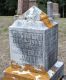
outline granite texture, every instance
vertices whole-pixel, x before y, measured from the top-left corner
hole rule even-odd
[[[39,65],[45,67],[47,71],[52,65],[53,67],[53,64],[57,61],[58,49],[58,26],[59,25],[55,24],[52,29],[44,29],[44,26],[42,31],[42,29],[40,29],[41,25],[37,30],[37,26],[34,26],[36,27],[32,29],[33,25],[28,28],[28,26],[24,27],[25,26],[21,27],[18,26],[17,28],[15,25],[15,27],[11,26],[9,29],[10,39],[10,48],[11,60],[12,60],[21,65],[28,64],[32,64],[30,65],[36,66],[38,67]]]
[[[31,64],[33,66],[37,67],[42,66],[47,70],[51,68],[55,63],[57,61],[58,51],[58,24],[56,22],[52,21],[53,26],[52,28],[48,28],[41,20],[40,22],[40,15],[42,12],[40,9],[34,6],[32,7],[27,11],[24,13],[22,19],[19,20],[19,19],[14,22],[14,24],[9,27],[9,32],[10,44],[10,48],[11,60],[14,61],[20,65]]]
[[[49,1],[47,3],[47,13],[49,17],[53,18],[53,2]]]

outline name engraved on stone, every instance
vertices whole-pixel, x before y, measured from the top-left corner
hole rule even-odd
[[[23,60],[22,64],[29,63],[33,65],[39,63],[39,59],[42,60],[42,63],[43,61],[43,59],[42,59],[43,55],[43,50],[42,52],[43,48],[42,50],[43,46],[43,34],[42,33],[38,33],[23,31],[11,30],[12,37],[11,35],[12,38],[13,36],[13,43],[17,46],[15,47],[19,48],[22,53],[21,52],[22,56],[22,62]]]

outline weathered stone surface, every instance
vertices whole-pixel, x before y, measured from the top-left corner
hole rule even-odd
[[[49,17],[53,18],[53,2],[49,1],[47,3],[47,13]]]
[[[53,3],[53,15],[54,17],[58,17],[59,18],[60,17],[59,8],[59,4],[57,3]]]
[[[54,17],[59,18],[60,17],[59,10],[59,4],[58,3],[54,3],[50,1],[48,1],[47,4],[47,13],[50,18],[56,18]]]
[[[57,60],[58,50],[58,25],[57,23],[53,21],[53,28],[48,28],[46,25],[45,26],[43,22],[36,20],[40,18],[37,17],[34,22],[34,20],[33,20],[35,16],[36,15],[41,12],[42,11],[38,9],[38,11],[37,13],[37,10],[35,15],[35,11],[33,16],[33,18],[31,14],[29,17],[29,15],[27,13],[28,18],[27,19],[29,20],[19,20],[15,21],[15,23],[11,26],[9,28],[10,44],[10,48],[11,60],[12,60],[19,64],[19,65],[30,64],[37,67],[40,66],[42,66],[47,70],[52,67]],[[32,19],[30,19],[30,17],[31,16]],[[29,13],[30,14],[31,13],[32,14],[32,12]]]

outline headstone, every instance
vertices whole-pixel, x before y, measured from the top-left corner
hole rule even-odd
[[[53,3],[53,15],[54,17],[58,17],[59,18],[60,17],[59,10],[59,4],[57,3]]]
[[[59,11],[59,7],[58,3],[54,3],[50,1],[48,1],[47,4],[47,13],[50,18],[56,18],[54,17],[59,18],[60,16]]]
[[[17,19],[9,28],[9,32],[10,46],[11,65],[7,68],[4,71],[4,77],[1,79],[6,80],[61,80],[62,76],[63,78],[64,72],[64,63],[57,60],[58,52],[58,25],[54,20],[50,21],[49,17],[42,11],[38,8],[36,6],[32,6],[31,8],[24,13],[21,17],[22,18]],[[18,17],[17,15],[16,18]]]
[[[51,68],[55,63],[57,61],[58,51],[58,25],[57,23],[53,21],[52,24],[53,24],[52,28],[48,28],[48,26],[41,21],[40,20],[40,16],[42,12],[40,9],[34,6],[27,11],[25,13],[23,16],[23,19],[21,20],[16,20],[13,25],[9,27],[9,32],[10,44],[10,48],[11,60],[16,63],[20,65],[30,64],[31,65],[36,67],[41,66],[42,66],[47,70]],[[47,25],[49,21],[47,19]]]
[[[37,6],[36,0],[29,0],[29,8],[33,6]]]
[[[21,15],[26,11],[28,10],[29,6],[29,0],[18,0],[18,14]]]
[[[47,13],[50,18],[53,18],[53,2],[49,1],[47,3]]]

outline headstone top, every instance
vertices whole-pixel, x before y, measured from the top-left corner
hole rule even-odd
[[[25,28],[30,29],[41,30],[45,30],[49,28],[45,26],[43,22],[39,21],[35,21],[31,20],[32,21],[22,20],[16,20],[12,26],[9,27],[14,28],[22,28],[27,29]],[[26,26],[27,25],[29,26]],[[36,28],[36,26],[37,26],[37,27]]]
[[[48,14],[46,14],[41,10],[35,6],[32,7],[23,14],[21,18],[20,16],[21,19],[20,20],[16,20],[14,24],[12,25],[18,27],[19,26],[21,28],[28,28],[29,29],[30,28],[35,29],[39,29],[44,30],[49,28],[53,26],[54,23],[50,21],[47,15]],[[25,25],[30,25],[28,27]],[[40,27],[40,25],[41,25],[41,26]],[[36,26],[38,27],[35,27]]]
[[[22,17],[25,18],[29,19],[30,18],[35,20],[39,20],[40,18],[39,17],[42,11],[38,8],[35,6],[33,6],[23,14]]]
[[[46,27],[51,28],[53,25],[51,21],[50,19],[49,21],[49,17],[46,15],[48,14],[46,14],[41,10],[35,6],[33,6],[23,14],[22,17],[19,18],[30,21],[32,20],[35,21],[42,21],[45,25]]]

